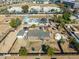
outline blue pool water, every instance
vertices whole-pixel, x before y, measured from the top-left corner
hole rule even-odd
[[[25,16],[23,20],[23,21],[28,23],[30,19],[26,16]]]
[[[33,24],[37,23],[35,24],[42,23],[47,23],[47,19],[43,18],[41,19],[35,18],[31,19],[27,16],[25,16],[23,20],[25,22],[23,23],[28,23],[29,25],[29,23]]]

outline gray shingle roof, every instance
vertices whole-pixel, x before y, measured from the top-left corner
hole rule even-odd
[[[25,32],[25,30],[20,30],[17,35],[18,36],[23,36]]]
[[[74,7],[75,8],[79,8],[79,2],[75,2]]]
[[[46,37],[51,37],[49,35],[51,34],[48,32],[44,32],[43,30],[39,30],[35,29],[36,30],[30,30],[28,33],[28,37],[39,37],[37,38],[42,39]]]

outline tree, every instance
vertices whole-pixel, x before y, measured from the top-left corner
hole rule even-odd
[[[72,44],[76,42],[75,40],[76,39],[71,36],[69,36],[69,43]]]
[[[21,20],[18,18],[16,18],[16,24],[18,27],[21,23]]]
[[[28,53],[26,48],[25,47],[21,47],[19,51],[19,56],[26,56]]]
[[[78,53],[79,51],[79,43],[78,42],[74,42],[76,43],[74,44],[76,49],[77,49]]]
[[[45,53],[47,53],[49,46],[48,45],[44,45],[43,43],[42,47],[42,51]]]
[[[29,6],[28,5],[24,5],[22,6],[23,12],[24,13],[28,13]]]
[[[15,18],[14,20],[13,18],[10,23],[9,23],[12,28],[16,28],[17,27],[16,22]]]
[[[71,20],[68,18],[70,17],[70,13],[66,12],[63,14],[63,19],[67,20]]]
[[[56,50],[50,47],[48,50],[47,54],[50,56],[54,55],[54,51]]]
[[[60,43],[64,44],[65,42],[63,38],[64,37],[61,37],[60,42]]]
[[[69,23],[70,19],[71,13],[67,12],[65,12],[62,17],[64,20],[62,20],[66,23]]]
[[[20,19],[18,18],[14,19],[11,19],[10,23],[9,23],[12,28],[17,28],[21,23]]]

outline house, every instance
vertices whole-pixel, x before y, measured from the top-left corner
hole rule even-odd
[[[36,13],[40,12],[42,8],[39,6],[33,6],[29,7],[29,12],[32,13]]]
[[[22,13],[22,10],[24,10],[20,7],[12,7],[8,9],[7,9],[9,13]]]
[[[44,4],[55,3],[61,3],[63,1],[61,0],[34,0],[34,3],[39,3]]]
[[[75,17],[78,19],[79,19],[79,13],[74,15],[76,16]]]
[[[33,3],[45,4],[48,4],[49,2],[49,0],[34,0]]]
[[[24,39],[35,40],[39,40],[37,39],[44,40],[49,40],[50,38],[50,32],[47,32],[40,29],[28,30],[28,31],[23,29],[18,32],[16,37],[18,38],[16,39]]]
[[[45,6],[41,7],[42,6],[31,6],[29,9],[29,13],[37,13],[35,14],[40,13],[51,13],[62,12],[62,10],[58,7]]]
[[[65,2],[75,2],[75,0],[62,0]]]
[[[75,2],[73,8],[78,9],[79,7],[79,2]]]
[[[44,14],[45,13],[54,13],[62,11],[61,10],[61,9],[57,7],[53,7],[47,6],[49,7],[43,7]]]
[[[62,3],[63,0],[49,0],[49,3]]]
[[[49,40],[50,38],[50,33],[48,32],[46,32],[42,30],[36,29],[32,30],[29,30],[27,35],[29,40],[38,40],[36,39],[45,40]]]
[[[23,29],[18,32],[16,37],[18,38],[16,39],[23,39],[27,38],[27,32],[29,31],[27,31]]]

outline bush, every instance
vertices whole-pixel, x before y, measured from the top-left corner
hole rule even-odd
[[[55,49],[52,48],[47,45],[42,45],[42,50],[43,52],[49,54],[47,55],[52,56],[54,53]]]
[[[21,47],[19,51],[19,56],[26,56],[28,53],[25,47]]]
[[[49,46],[47,45],[42,45],[42,51],[45,53],[47,53]]]
[[[63,38],[64,37],[61,37],[60,42],[61,43],[63,43],[64,45],[65,42]]]
[[[54,53],[55,49],[54,49],[50,47],[48,50],[47,54],[50,56],[52,56]]]
[[[65,12],[62,17],[64,20],[63,19],[64,23],[69,23],[71,14],[70,12]]]
[[[17,28],[21,23],[20,19],[18,18],[14,19],[12,19],[9,24],[11,24],[9,25],[13,28]]]
[[[21,23],[20,19],[18,18],[16,18],[16,23],[18,27]]]
[[[32,27],[30,28],[35,28],[37,26],[34,24],[30,26]]]
[[[23,12],[24,13],[28,13],[29,6],[28,5],[24,5],[22,6]]]
[[[76,43],[74,44],[77,50],[79,51],[79,43],[78,42],[74,42]]]

